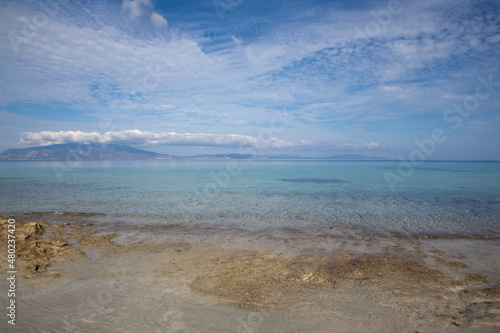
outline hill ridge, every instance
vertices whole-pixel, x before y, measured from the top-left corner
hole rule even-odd
[[[229,159],[248,160],[252,159],[265,160],[389,160],[384,157],[376,157],[352,154],[340,155],[336,155],[325,157],[302,157],[290,155],[258,155],[229,153],[227,154],[210,154],[190,156],[177,156],[153,152],[124,145],[116,144],[73,143],[72,143],[66,144],[55,144],[46,146],[42,146],[23,148],[12,148],[0,153],[0,161],[62,161],[70,159],[87,160],[135,160],[158,159]]]

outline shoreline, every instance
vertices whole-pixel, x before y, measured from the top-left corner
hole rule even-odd
[[[112,230],[81,222],[51,223],[18,220],[18,234],[26,239],[19,241],[18,253],[20,301],[25,311],[19,313],[19,323],[34,331],[38,328],[47,329],[52,318],[52,328],[86,332],[110,332],[129,316],[151,330],[194,332],[246,331],[259,332],[288,331],[293,327],[304,332],[341,331],[354,326],[359,332],[439,331],[460,332],[463,328],[475,332],[494,332],[500,325],[500,242],[498,238],[401,237],[389,235],[314,235],[288,230],[254,233],[233,229],[223,231],[174,227],[151,230],[128,228]],[[226,318],[217,322],[209,321],[214,314]],[[5,230],[3,222],[0,227],[3,243]],[[88,286],[95,295],[89,298]],[[6,272],[4,259],[0,268]],[[37,312],[43,304],[47,310]]]
[[[90,224],[100,229],[107,229],[111,232],[118,230],[142,231],[152,233],[171,231],[175,229],[186,233],[223,232],[233,232],[258,235],[266,233],[280,231],[294,236],[299,235],[340,238],[351,237],[382,237],[410,239],[500,239],[500,227],[485,227],[463,231],[435,230],[410,230],[405,228],[385,227],[377,226],[332,224],[327,226],[321,225],[309,225],[299,226],[295,225],[285,226],[262,226],[234,225],[222,223],[201,223],[190,220],[179,219],[171,223],[161,223],[156,220],[137,223],[138,219],[142,221],[140,215],[132,217],[125,215],[110,215],[103,213],[77,212],[30,212],[13,216],[13,218],[23,221],[33,221],[47,223],[58,224],[70,222],[80,224]]]

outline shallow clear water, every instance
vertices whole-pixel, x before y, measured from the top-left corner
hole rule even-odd
[[[83,162],[76,166],[58,162],[18,162],[0,163],[0,193],[1,213],[8,216],[20,215],[35,212],[43,212],[54,218],[69,218],[62,212],[96,213],[101,215],[79,215],[85,219],[99,222],[153,224],[177,224],[240,227],[255,229],[273,227],[314,228],[341,228],[402,233],[499,235],[500,229],[500,162],[427,162],[416,168],[410,176],[398,169],[400,161],[220,161],[147,161]],[[393,191],[386,179],[387,175],[399,177]]]

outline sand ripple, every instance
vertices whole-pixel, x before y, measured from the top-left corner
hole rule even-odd
[[[58,225],[20,223],[20,229],[25,236],[22,243],[19,320],[23,332],[308,332],[453,332],[462,329],[492,332],[500,326],[500,281],[498,260],[486,257],[481,265],[485,253],[498,253],[499,240],[467,240],[465,248],[460,240],[427,240],[380,237],[353,238],[313,237],[297,233],[293,237],[277,234],[223,233],[189,233],[172,228],[163,234],[141,233],[142,240],[121,245],[130,235],[126,233],[100,233],[77,224]],[[33,264],[43,261],[44,267],[35,270]],[[6,290],[5,281],[0,281],[0,290]],[[0,330],[6,331],[5,322],[0,322]]]

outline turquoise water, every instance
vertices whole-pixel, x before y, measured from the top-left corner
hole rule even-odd
[[[500,162],[427,162],[415,169],[411,175],[398,170],[399,161],[167,161],[83,162],[77,165],[55,162],[18,162],[0,163],[0,177],[1,213],[6,216],[18,216],[35,212],[35,216],[43,216],[53,219],[69,219],[67,212],[94,213],[98,215],[72,214],[71,218],[83,218],[99,223],[124,223],[154,225],[179,224],[197,226],[215,226],[240,227],[254,230],[277,227],[363,230],[367,232],[390,232],[408,234],[469,235],[500,235]],[[388,174],[399,177],[392,190],[386,179]]]

